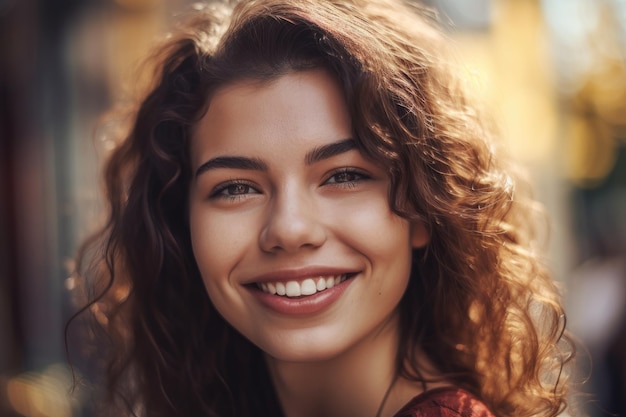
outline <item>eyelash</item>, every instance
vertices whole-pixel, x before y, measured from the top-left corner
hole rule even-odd
[[[239,201],[242,198],[251,194],[260,194],[261,192],[251,183],[241,180],[233,180],[219,185],[209,196],[210,199],[224,199],[233,202]],[[358,169],[346,167],[334,171],[326,181],[321,185],[325,185],[342,188],[351,189],[357,186],[359,182],[372,178]],[[229,188],[232,192],[234,187],[238,186],[246,187],[242,193],[236,194],[228,194]],[[352,179],[339,182],[337,177],[341,175],[349,175]]]
[[[231,201],[237,201],[247,195],[252,194],[258,194],[260,193],[252,184],[245,181],[239,180],[233,180],[226,183],[220,185],[210,194],[209,198],[214,199],[220,198],[225,199]],[[247,187],[246,192],[238,194],[229,194],[225,193],[232,187],[235,187],[240,186]],[[252,193],[248,192],[251,190],[255,191]]]
[[[337,187],[348,188],[350,189],[356,187],[358,183],[365,180],[372,178],[360,170],[354,168],[346,167],[335,171],[324,183],[324,185],[329,185]],[[338,182],[336,177],[340,175],[350,175],[354,179],[341,182]],[[334,182],[330,182],[332,178],[336,178]]]

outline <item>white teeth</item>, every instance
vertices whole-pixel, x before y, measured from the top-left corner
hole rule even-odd
[[[289,297],[297,297],[301,295],[301,290],[300,285],[298,282],[294,281],[290,281],[286,283],[286,295]]]
[[[316,285],[313,279],[306,279],[301,283],[300,287],[301,295],[311,295],[316,293],[317,291]]]
[[[275,295],[291,297],[308,296],[324,290],[332,288],[347,279],[346,274],[341,275],[315,278],[308,278],[301,281],[275,282],[270,282],[258,283],[257,286],[264,292]]]

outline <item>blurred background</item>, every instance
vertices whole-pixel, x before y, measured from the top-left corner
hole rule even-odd
[[[106,133],[95,128],[100,117],[134,85],[137,63],[178,12],[195,6],[188,0],[0,0],[0,416],[51,417],[92,416],[92,392],[83,383],[70,395],[71,376],[64,345],[64,325],[75,309],[73,298],[72,260],[80,241],[93,231],[101,213],[99,169],[110,145]],[[626,0],[431,0],[427,3],[440,11],[473,85],[493,112],[510,150],[528,169],[538,196],[550,215],[549,264],[565,290],[569,324],[587,348],[580,366],[580,379],[585,379],[583,404],[590,416],[626,415]],[[93,376],[89,364],[76,354],[72,356],[78,378]]]

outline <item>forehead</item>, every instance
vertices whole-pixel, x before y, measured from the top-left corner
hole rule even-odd
[[[221,87],[214,92],[209,101],[207,112],[195,127],[192,133],[192,157],[205,158],[219,153],[248,152],[258,147],[282,144],[286,146],[295,142],[305,145],[310,141],[315,147],[321,141],[334,141],[352,136],[351,121],[341,86],[335,77],[325,68],[305,71],[291,72],[269,81],[245,79]]]

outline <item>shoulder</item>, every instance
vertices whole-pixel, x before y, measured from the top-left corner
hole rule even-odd
[[[468,392],[458,388],[450,387],[444,387],[427,391],[415,397],[399,411],[393,417],[495,417],[489,410],[484,403]]]

